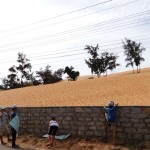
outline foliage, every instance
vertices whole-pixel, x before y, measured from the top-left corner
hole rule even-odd
[[[43,71],[41,68],[41,70],[36,72],[36,76],[33,75],[33,72],[31,72],[32,67],[30,63],[29,62],[30,60],[26,58],[26,55],[22,53],[18,53],[18,57],[17,62],[20,64],[17,66],[13,65],[13,66],[9,68],[9,70],[10,74],[6,77],[2,78],[2,85],[0,85],[0,89],[6,90],[9,89],[13,89],[27,86],[38,85],[44,83],[42,84],[46,84],[58,82],[62,80],[62,76],[64,71],[63,69],[59,69],[53,73],[52,74],[52,70],[50,70],[50,66],[46,66],[46,67]]]
[[[85,62],[91,70],[92,75],[93,73],[97,74],[97,75],[99,78],[102,72],[104,75],[104,72],[106,77],[107,75],[107,70],[111,70],[111,71],[117,67],[118,66],[119,66],[118,62],[117,64],[116,61],[118,57],[119,56],[115,55],[112,53],[105,52],[99,55],[98,53],[99,47],[98,45],[95,47],[87,45],[86,44],[85,50],[87,50],[87,51],[91,56],[92,58],[87,59],[89,60],[85,60]]]
[[[41,68],[40,71],[36,71],[37,77],[40,78],[42,83],[45,84],[55,83],[61,81],[62,79],[63,69],[59,69],[53,73],[52,74],[52,70],[51,70],[49,65],[47,65],[44,70]]]
[[[70,78],[74,81],[78,79],[76,78],[81,74],[77,71],[74,71],[74,69],[73,71],[74,67],[70,66],[70,68],[67,66],[66,65],[64,72],[64,74],[67,73],[69,77]]]
[[[24,83],[27,82],[25,83],[31,82],[31,71],[32,67],[30,63],[29,62],[30,60],[26,58],[26,55],[22,53],[18,53],[18,57],[17,61],[19,64],[18,68],[17,66],[16,68],[19,73],[20,71],[21,76],[20,74],[20,83],[22,87],[27,85]]]
[[[126,67],[132,66],[133,70],[133,74],[134,72],[134,64],[136,65],[137,69],[137,73],[141,72],[140,71],[140,65],[142,61],[146,61],[145,60],[142,56],[143,51],[145,51],[145,48],[141,46],[141,43],[136,43],[135,41],[131,41],[130,39],[125,38],[125,42],[123,42],[124,54],[125,56],[126,54],[126,58],[125,61],[127,62]]]
[[[16,66],[13,65],[13,66],[9,68],[9,72],[11,73],[7,76],[7,79],[6,77],[2,79],[2,81],[3,85],[1,85],[1,89],[6,89],[4,90],[9,89],[13,89],[21,87],[19,83],[19,80],[17,76]]]

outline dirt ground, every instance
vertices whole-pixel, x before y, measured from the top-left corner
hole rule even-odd
[[[150,142],[141,144],[142,143],[138,143],[130,145],[124,145],[120,143],[120,144],[115,145],[110,142],[112,141],[108,141],[108,143],[104,142],[101,141],[103,140],[97,139],[86,139],[74,137],[70,137],[67,139],[62,141],[58,140],[55,141],[55,145],[52,147],[50,147],[48,139],[49,138],[37,137],[34,135],[19,135],[17,138],[17,145],[21,148],[18,150],[46,150],[50,149],[57,150],[150,150]],[[11,149],[11,143],[7,143],[6,145],[2,146],[3,149],[8,148],[8,150]],[[5,143],[7,141],[6,136],[4,139]],[[1,144],[0,147],[1,149]]]
[[[47,138],[42,138],[36,137],[32,135],[22,135],[17,137],[17,144],[22,148],[26,149],[31,148],[29,149],[44,150],[50,149],[59,150],[129,150],[129,148],[128,146],[114,145],[110,143],[109,144],[104,143],[97,139],[82,139],[70,137],[67,139],[63,141],[60,141],[56,140],[55,143],[54,147],[50,147],[49,143]],[[8,145],[10,145],[9,143]]]
[[[28,107],[33,106],[33,107],[56,106],[99,106],[107,104],[110,100],[114,100],[116,102],[121,106],[146,106],[150,105],[150,100],[149,102],[150,96],[150,68],[141,70],[141,73],[132,74],[132,72],[127,72],[111,75],[107,77],[102,77],[100,78],[94,77],[94,79],[88,79],[89,76],[81,77],[76,81],[64,81],[54,84],[43,85],[28,87],[17,89],[5,91],[0,91],[0,106],[10,107],[12,104],[16,104],[19,106]]]

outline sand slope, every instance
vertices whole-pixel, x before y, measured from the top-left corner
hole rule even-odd
[[[10,106],[15,103],[20,106],[32,106],[36,107],[47,106],[95,106],[104,105],[111,100],[113,100],[121,106],[129,106],[127,105],[136,106],[145,106],[150,105],[150,68],[141,70],[141,73],[132,74],[132,71],[117,74],[99,78],[95,77],[94,79],[88,79],[88,77],[80,77],[80,79],[76,81],[63,81],[59,83],[46,85],[42,85],[23,88],[5,91],[0,91],[0,106]]]

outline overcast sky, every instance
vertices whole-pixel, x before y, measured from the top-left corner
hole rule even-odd
[[[64,68],[67,66],[73,66],[77,72],[78,70],[81,76],[91,74],[90,70],[86,65],[84,60],[88,58],[89,56],[84,49],[85,45],[95,46],[99,43],[100,52],[109,51],[119,55],[118,62],[122,65],[112,72],[118,72],[132,69],[130,68],[125,68],[125,63],[124,61],[125,57],[123,54],[122,42],[125,37],[142,43],[142,44],[147,50],[142,54],[146,61],[142,63],[141,68],[150,67],[150,0],[75,0],[0,0],[0,74],[2,78],[8,74],[8,70],[12,65],[16,65],[17,55],[18,52],[22,52],[27,55],[33,68],[33,71],[39,70],[42,66],[43,69],[47,64],[50,65],[52,70],[55,71],[60,68]]]

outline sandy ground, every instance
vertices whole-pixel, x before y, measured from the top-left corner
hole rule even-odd
[[[55,141],[55,145],[52,147],[50,147],[48,139],[49,138],[35,137],[35,135],[19,135],[16,142],[19,147],[18,150],[46,150],[50,149],[57,150],[150,150],[150,142],[132,144],[133,145],[122,145],[118,143],[117,145],[113,145],[110,141],[107,143],[102,142],[102,140],[94,138],[90,139],[86,139],[74,137],[70,137],[65,140],[62,141],[58,140]],[[11,147],[11,143],[7,143],[6,145],[0,145],[0,150],[8,150],[12,149]],[[6,136],[5,135],[4,140],[6,143],[7,141]]]
[[[81,77],[76,81],[63,81],[55,84],[43,85],[28,87],[17,89],[5,91],[0,91],[0,106],[10,106],[15,103],[19,106],[23,106],[25,107],[32,106],[36,107],[53,106],[96,106],[103,105],[107,104],[110,100],[114,100],[116,102],[121,106],[145,106],[150,105],[150,100],[149,102],[150,96],[150,68],[142,69],[141,73],[132,74],[132,72],[126,72],[122,73],[99,78],[95,77],[94,79],[88,79],[89,76]]]
[[[50,147],[49,143],[47,138],[42,138],[36,137],[32,135],[22,135],[17,137],[17,143],[20,148],[20,149],[29,150],[45,150],[49,149],[60,150],[103,150],[129,150],[130,146],[128,146],[114,145],[110,143],[108,144],[104,143],[97,139],[82,139],[70,137],[67,139],[63,141],[59,141],[57,140],[55,141],[55,145],[52,147]],[[7,143],[3,148],[5,147],[7,148],[11,148],[11,143]],[[6,138],[5,141],[7,141]]]
[[[89,76],[81,77],[75,82],[71,81],[63,81],[59,83],[53,84],[36,86],[17,89],[5,91],[0,91],[0,106],[4,106],[8,107],[15,103],[19,106],[28,107],[32,106],[36,107],[55,106],[99,106],[107,104],[110,100],[114,100],[121,106],[150,106],[150,100],[149,102],[150,96],[150,68],[142,70],[140,74],[132,74],[132,72],[126,72],[99,78],[95,77],[94,79],[88,79]],[[111,142],[107,143],[103,143],[103,142],[97,139],[82,139],[71,137],[64,141],[56,141],[56,145],[52,148],[48,145],[48,140],[30,135],[22,135],[17,138],[17,143],[22,149],[27,150],[44,150],[48,149],[61,150],[118,150],[127,150],[131,149],[130,146],[113,145]],[[10,149],[11,145],[10,143],[6,145],[6,148]],[[0,149],[5,148],[0,146]]]

